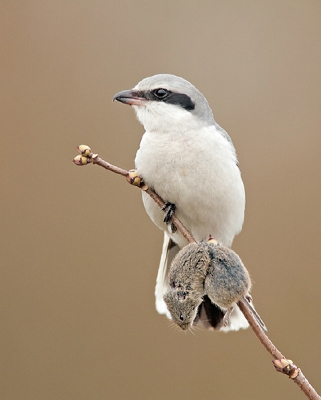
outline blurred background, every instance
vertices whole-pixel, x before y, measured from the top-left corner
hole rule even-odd
[[[72,162],[78,144],[85,143],[111,163],[131,169],[143,130],[131,108],[111,101],[115,92],[132,87],[143,78],[158,73],[173,73],[190,81],[205,95],[213,109],[215,118],[230,134],[236,147],[247,194],[246,218],[243,230],[232,245],[250,271],[254,284],[252,292],[257,309],[268,327],[270,337],[283,353],[301,367],[311,383],[321,394],[320,361],[321,206],[321,77],[321,3],[315,0],[209,1],[94,0],[18,1],[2,1],[0,14],[1,116],[1,322],[0,335],[1,357],[0,399],[132,399],[248,399],[301,399],[305,396],[289,379],[275,372],[270,357],[251,330],[225,334],[197,329],[195,335],[174,329],[166,318],[157,314],[154,307],[154,288],[162,244],[162,234],[145,215],[139,190],[129,186],[124,179],[96,166],[76,167]]]

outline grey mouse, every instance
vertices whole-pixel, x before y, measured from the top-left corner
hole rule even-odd
[[[220,246],[214,239],[207,242],[189,244],[182,249],[173,260],[169,273],[169,281],[170,289],[163,297],[174,322],[184,330],[188,329],[192,324],[201,321],[207,327],[224,330],[230,323],[230,316],[239,311],[235,303],[249,294],[251,287],[251,282],[249,274],[238,255],[234,251],[224,246]],[[246,319],[243,328],[248,326]],[[234,329],[230,327],[225,330]]]

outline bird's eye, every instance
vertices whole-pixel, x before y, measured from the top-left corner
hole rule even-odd
[[[182,322],[184,319],[183,315],[181,313],[179,317]]]
[[[162,99],[166,97],[169,92],[169,91],[165,89],[159,88],[160,89],[155,89],[153,93],[154,93],[154,94],[157,98]]]

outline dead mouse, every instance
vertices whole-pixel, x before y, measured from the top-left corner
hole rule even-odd
[[[191,243],[184,247],[176,256],[171,265],[169,273],[169,281],[170,289],[163,297],[174,322],[180,327],[185,330],[200,320],[205,326],[228,331],[236,329],[233,323],[234,318],[245,319],[241,324],[242,329],[248,327],[248,323],[238,308],[235,303],[249,294],[251,287],[251,282],[249,274],[238,255],[234,251],[224,246],[220,246],[214,239],[207,242]]]

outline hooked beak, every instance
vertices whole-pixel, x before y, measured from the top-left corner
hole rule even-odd
[[[138,92],[136,92],[133,90],[125,90],[120,92],[119,92],[113,97],[113,101],[117,100],[118,101],[125,104],[139,106],[144,104],[146,100],[146,99],[140,96]]]

